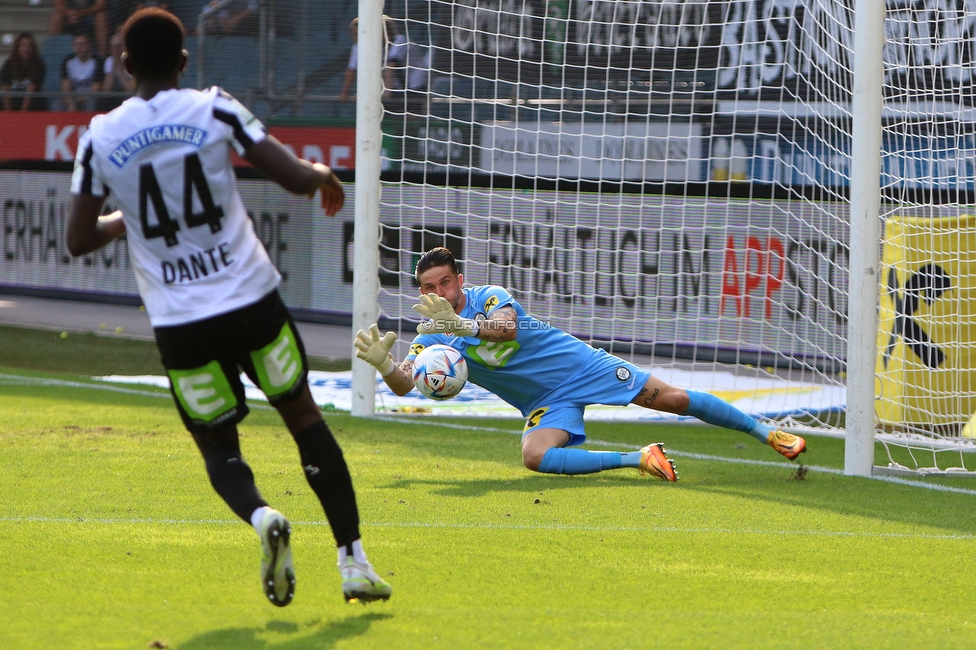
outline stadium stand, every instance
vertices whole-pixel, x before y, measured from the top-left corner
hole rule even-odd
[[[46,92],[60,92],[60,66],[65,57],[72,53],[72,42],[73,36],[69,34],[60,34],[58,35],[43,35],[39,41],[42,55],[46,68],[46,74],[42,90]]]
[[[53,0],[37,0],[33,3],[29,0],[0,0],[0,60],[4,59],[9,53],[16,35],[22,32],[27,32],[34,35],[35,41],[39,44],[43,42],[48,31],[53,5]]]

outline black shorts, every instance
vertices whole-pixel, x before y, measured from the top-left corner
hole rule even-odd
[[[187,429],[195,433],[202,433],[219,426],[239,423],[247,414],[244,387],[240,377],[241,369],[263,391],[272,405],[291,400],[301,393],[307,383],[307,358],[303,344],[290,314],[276,290],[254,304],[203,320],[181,325],[153,328],[163,365],[170,379],[172,393]]]

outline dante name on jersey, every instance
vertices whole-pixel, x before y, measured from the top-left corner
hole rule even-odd
[[[245,107],[217,87],[204,91],[189,89],[162,91],[151,99],[131,98],[107,115],[96,116],[80,141],[72,183],[72,193],[105,196],[111,191],[125,219],[128,245],[139,290],[155,328],[195,321],[252,304],[276,288],[281,278],[258,239],[236,188],[236,178],[230,160],[231,146],[243,157],[249,147],[267,136],[264,127]]]
[[[175,261],[163,260],[161,264],[163,279],[165,284],[171,284],[175,282],[187,282],[206,277],[212,272],[216,273],[222,269],[231,266],[233,260],[230,256],[227,243],[223,242],[215,248],[210,248],[195,254],[190,254],[188,259],[177,257]]]

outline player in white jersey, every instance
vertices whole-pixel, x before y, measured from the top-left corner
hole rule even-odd
[[[381,338],[375,324],[368,333],[360,330],[354,343],[357,357],[373,364],[393,391],[402,396],[413,390],[413,360],[424,347],[437,343],[452,346],[468,361],[469,380],[491,391],[520,410],[527,419],[522,437],[522,460],[527,468],[544,473],[581,474],[632,466],[664,480],[677,481],[677,474],[661,443],[651,444],[636,452],[596,452],[568,448],[586,441],[582,414],[588,404],[635,405],[666,412],[696,417],[708,423],[746,432],[792,461],[805,450],[805,439],[763,424],[713,395],[673,387],[640,368],[529,316],[505,288],[493,286],[466,288],[451,251],[439,247],[426,252],[417,263],[416,275],[421,291],[421,303],[413,307],[425,318],[405,360],[397,367],[389,352],[397,336],[391,331]]]
[[[388,599],[392,588],[371,567],[360,542],[358,509],[349,472],[340,449],[307,387],[307,356],[293,321],[276,290],[281,279],[256,235],[238,193],[230,157],[231,147],[283,188],[297,194],[321,193],[322,208],[332,217],[345,202],[342,185],[328,167],[298,159],[266,131],[260,122],[238,102],[216,87],[205,91],[178,88],[179,76],[187,63],[183,26],[174,15],[154,7],[136,12],[123,27],[125,68],[135,79],[135,96],[108,114],[94,117],[80,142],[73,178],[66,237],[69,251],[76,256],[93,251],[125,233],[140,294],[145,303],[178,410],[203,456],[212,486],[238,516],[253,525],[261,540],[261,584],[270,602],[281,607],[292,601],[295,583],[288,521],[262,498],[240,450],[237,425],[248,412],[239,375],[241,369],[261,388],[282,417],[297,444],[306,478],[321,502],[337,542],[343,593],[346,601]],[[100,217],[110,191],[121,211]]]

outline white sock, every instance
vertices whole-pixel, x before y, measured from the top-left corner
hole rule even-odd
[[[268,506],[263,506],[255,509],[250,518],[251,524],[260,536],[261,530],[261,526],[265,513],[272,509]]]
[[[368,563],[367,557],[362,547],[361,540],[357,539],[348,545],[338,547],[338,561],[341,566],[344,563],[351,549],[352,555],[357,562],[364,563]]]

